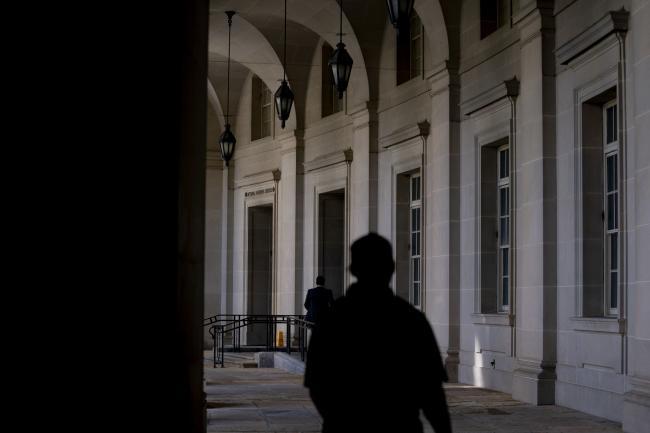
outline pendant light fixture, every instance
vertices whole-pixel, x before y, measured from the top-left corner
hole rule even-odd
[[[397,37],[405,37],[409,36],[406,33],[409,27],[411,14],[413,9],[414,0],[386,0],[390,20],[392,24],[397,30]]]
[[[294,99],[294,95],[288,85],[286,78],[286,23],[287,9],[286,0],[285,0],[284,5],[284,47],[283,70],[283,79],[281,85],[275,93],[275,104],[278,117],[281,121],[281,127],[284,129],[286,121],[289,117]]]
[[[225,119],[225,130],[221,135],[219,140],[221,151],[221,155],[227,168],[234,154],[236,139],[231,130],[231,126],[229,122],[229,90],[230,68],[230,47],[232,19],[233,15],[235,15],[235,11],[225,11],[228,18],[228,24],[229,28],[228,33],[228,41],[227,86],[227,103]]]
[[[337,88],[339,100],[343,97],[343,94],[346,90],[349,82],[353,61],[350,55],[345,49],[345,45],[342,41],[342,30],[343,0],[340,0],[340,40],[328,63],[331,81]]]

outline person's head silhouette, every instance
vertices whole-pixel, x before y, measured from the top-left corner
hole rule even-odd
[[[319,286],[323,286],[325,283],[325,279],[322,275],[318,275],[316,279],[316,285]]]
[[[375,285],[387,286],[392,276],[395,267],[390,241],[375,233],[371,233],[360,238],[353,243],[351,247],[351,257],[350,272],[357,278],[360,283],[369,283]]]

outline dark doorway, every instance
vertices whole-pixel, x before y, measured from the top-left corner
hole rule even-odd
[[[248,212],[248,314],[261,315],[267,315],[272,313],[272,233],[273,216],[272,205],[249,207]],[[247,344],[252,345],[265,345],[267,337],[267,326],[263,324],[247,326]]]
[[[332,290],[335,298],[342,296],[344,292],[344,285],[345,267],[344,263],[345,243],[345,193],[343,189],[319,194],[319,213],[318,274],[325,276],[325,286]]]

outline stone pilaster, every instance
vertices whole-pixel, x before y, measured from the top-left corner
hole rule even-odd
[[[521,61],[521,83],[516,130],[518,147],[514,166],[516,189],[515,209],[516,221],[521,222],[515,228],[517,243],[515,319],[515,365],[512,388],[514,398],[534,404],[553,404],[555,399],[556,331],[557,327],[556,280],[556,190],[555,135],[555,96],[554,29],[552,4],[546,6],[546,2],[532,2],[514,18],[520,33]]]
[[[450,380],[454,382],[458,380],[460,329],[459,257],[460,250],[459,215],[460,208],[459,169],[459,152],[460,144],[458,103],[459,99],[459,82],[457,70],[448,66],[444,69],[435,73],[430,77],[432,109],[430,134],[426,142],[425,161],[426,184],[423,189],[425,196],[425,210],[427,240],[426,245],[426,279],[424,311],[432,324],[439,343]]]
[[[376,107],[371,104],[365,104],[349,110],[353,120],[353,138],[352,149],[354,153],[354,158],[351,164],[350,194],[352,207],[350,211],[351,215],[350,240],[351,242],[371,231],[377,231],[378,162],[377,119]]]
[[[281,177],[277,183],[277,238],[275,244],[276,270],[276,293],[275,314],[302,314],[302,290],[300,286],[302,271],[302,232],[303,186],[303,170],[304,152],[302,134],[298,131],[292,131],[276,138],[281,144],[280,150],[281,154],[280,167]]]

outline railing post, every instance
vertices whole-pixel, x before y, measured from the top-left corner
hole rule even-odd
[[[287,342],[286,340],[287,351],[290,355],[291,353],[291,318],[289,317],[287,317]]]
[[[210,329],[213,339],[213,368],[216,368],[217,356],[217,340],[216,325],[213,325]]]
[[[221,368],[225,367],[225,352],[224,348],[225,344],[225,327],[222,327],[220,334],[221,334],[220,344],[221,360]]]

